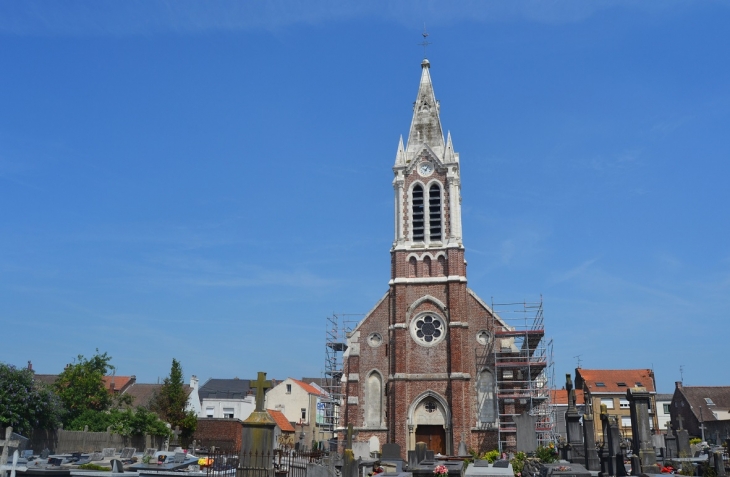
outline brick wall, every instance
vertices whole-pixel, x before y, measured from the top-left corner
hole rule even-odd
[[[199,418],[197,421],[197,427],[193,437],[199,446],[209,447],[214,446],[224,449],[237,450],[241,450],[243,422],[238,419],[216,418]]]

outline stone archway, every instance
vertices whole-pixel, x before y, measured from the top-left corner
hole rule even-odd
[[[408,450],[414,450],[416,442],[425,442],[430,450],[446,455],[452,453],[451,425],[450,427],[451,414],[447,404],[443,398],[434,392],[427,391],[414,400],[409,408],[408,421]]]

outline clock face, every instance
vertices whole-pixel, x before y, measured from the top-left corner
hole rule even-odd
[[[419,165],[418,170],[418,171],[421,176],[427,176],[431,174],[434,170],[434,165],[428,162],[424,162]]]

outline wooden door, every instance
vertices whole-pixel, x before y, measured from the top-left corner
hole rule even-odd
[[[445,446],[446,442],[445,429],[440,425],[418,425],[416,429],[416,442],[422,442],[426,443],[428,449],[434,451],[435,455],[437,453],[446,454],[446,450]]]

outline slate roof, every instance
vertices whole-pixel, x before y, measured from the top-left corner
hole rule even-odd
[[[274,420],[283,433],[284,432],[294,433],[295,429],[292,425],[286,418],[282,412],[277,410],[267,409],[267,411]]]
[[[702,418],[705,421],[714,421],[729,420],[728,413],[730,410],[730,386],[683,386],[676,390],[683,394],[685,399],[689,404],[691,410],[698,419]],[[707,403],[706,398],[711,400],[712,404]],[[702,416],[700,416],[700,409],[702,409]]]
[[[251,380],[234,378],[232,379],[219,379],[211,378],[202,386],[198,390],[198,395],[201,401],[206,398],[239,399],[243,399],[250,393],[256,392],[251,387]]]
[[[627,389],[636,386],[644,387],[648,392],[653,393],[655,392],[653,373],[651,369],[602,370],[593,370],[578,368],[576,371],[576,387],[584,387],[582,382],[585,382],[585,386],[591,394],[626,394]],[[604,386],[600,386],[601,382]]]
[[[290,378],[291,380],[301,387],[310,394],[312,394],[318,396],[327,397],[327,394],[322,391],[311,385],[295,379],[294,378]]]
[[[568,405],[568,391],[565,389],[555,389],[551,391],[551,404],[556,405]],[[584,395],[582,390],[576,388],[575,392],[576,396],[576,405],[584,405]]]

